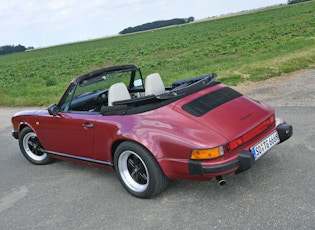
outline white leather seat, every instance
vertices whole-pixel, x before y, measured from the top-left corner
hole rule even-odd
[[[161,94],[165,92],[165,87],[163,82],[159,74],[158,73],[154,73],[147,76],[145,82],[145,95],[157,95]]]
[[[121,82],[119,83],[118,83],[111,85],[108,91],[108,106],[112,106],[113,104],[113,102],[123,100],[131,99],[131,97],[127,88],[125,84]]]

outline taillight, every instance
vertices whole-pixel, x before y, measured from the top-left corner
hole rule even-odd
[[[192,150],[191,156],[190,159],[197,160],[204,160],[216,158],[225,154],[228,150],[228,145],[224,145],[222,146],[221,146],[209,149],[196,149]]]
[[[247,142],[253,138],[261,133],[275,123],[275,118],[274,114],[267,119],[259,125],[252,130],[248,132],[240,137],[236,139],[231,141],[229,145],[230,150],[233,150]]]

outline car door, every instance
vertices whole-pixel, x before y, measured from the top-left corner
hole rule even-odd
[[[88,158],[92,158],[93,154],[93,143],[94,129],[95,121],[97,114],[89,113],[61,112],[53,116],[48,114],[41,122],[39,130],[42,144],[45,150],[58,154],[64,154],[71,155]]]

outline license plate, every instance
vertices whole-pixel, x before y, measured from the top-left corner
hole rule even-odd
[[[274,131],[273,133],[251,148],[251,152],[253,153],[255,160],[256,160],[266,153],[269,150],[274,146],[280,142],[280,140],[277,131]]]

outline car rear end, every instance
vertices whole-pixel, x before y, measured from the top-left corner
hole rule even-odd
[[[227,141],[218,146],[212,146],[210,138],[208,141],[209,148],[200,148],[197,146],[192,150],[190,158],[188,162],[189,174],[193,176],[210,178],[215,177],[219,178],[233,174],[242,172],[250,168],[256,160],[260,158],[276,145],[288,139],[292,134],[292,126],[275,117],[275,112],[273,108],[248,98],[244,96],[240,93],[222,84],[218,84],[197,92],[186,97],[179,101],[174,108],[177,112],[211,129],[219,135],[224,136]]]

